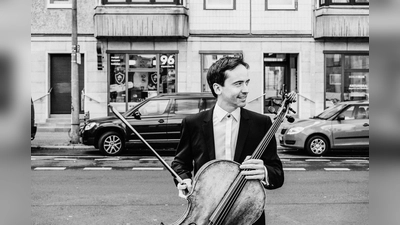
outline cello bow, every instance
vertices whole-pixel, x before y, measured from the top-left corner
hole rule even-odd
[[[136,134],[139,138],[153,153],[157,158],[163,165],[171,174],[179,183],[183,183],[183,181],[180,177],[165,161],[148,143],[129,123],[111,104],[108,104],[108,106],[115,116],[121,120],[130,130]]]

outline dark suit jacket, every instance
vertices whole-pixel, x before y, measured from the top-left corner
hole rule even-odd
[[[182,126],[180,142],[177,148],[175,157],[172,163],[172,167],[182,179],[192,178],[192,170],[196,174],[200,167],[209,161],[215,159],[215,152],[213,126],[213,108],[198,114],[186,117],[182,122]],[[251,155],[263,138],[272,124],[271,119],[267,116],[263,115],[241,108],[241,116],[237,143],[234,158],[235,162],[242,163],[247,155]],[[264,187],[268,189],[273,189],[281,187],[284,181],[284,175],[281,162],[277,154],[277,146],[275,137],[274,136],[261,157],[268,171],[269,183],[271,185]],[[254,224],[264,224],[265,219],[264,215]]]

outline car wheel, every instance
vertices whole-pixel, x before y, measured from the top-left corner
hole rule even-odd
[[[124,144],[120,134],[116,133],[118,132],[111,131],[104,134],[103,134],[99,140],[99,150],[106,155],[113,156],[121,154],[121,153],[124,149]]]
[[[329,144],[326,138],[322,136],[318,135],[314,136],[312,136],[307,142],[305,148],[308,154],[315,156],[321,156],[326,154],[330,149]]]

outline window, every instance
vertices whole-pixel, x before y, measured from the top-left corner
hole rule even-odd
[[[234,10],[236,5],[236,0],[204,0],[204,9],[209,10]]]
[[[72,1],[70,0],[47,0],[47,8],[72,8]]]
[[[128,53],[111,52],[109,55],[109,102],[120,112],[125,112],[147,98],[155,96],[161,93],[176,93],[176,64],[177,54],[173,51],[162,53],[152,51],[148,51],[142,54],[132,51]]]
[[[335,5],[369,5],[369,0],[319,0],[320,2],[320,6]]]
[[[175,114],[195,114],[199,112],[199,99],[177,99],[175,102]]]
[[[357,114],[355,119],[369,119],[369,106],[367,105],[360,105],[357,110]]]
[[[202,88],[201,87],[202,92],[211,92],[207,80],[207,73],[210,66],[219,59],[224,57],[227,56],[231,56],[231,57],[235,56],[242,55],[242,51],[226,53],[217,51],[215,52],[210,51],[208,52],[204,52],[200,51],[201,57],[201,64],[202,72],[201,76],[202,76],[201,82]]]
[[[178,5],[182,5],[183,0],[102,0],[102,4],[104,5],[111,4],[167,4]]]
[[[369,55],[365,54],[345,54],[337,53],[335,54],[325,54],[325,90],[326,100],[334,102],[342,101],[361,100],[369,99]]]
[[[345,120],[354,119],[355,119],[355,112],[354,108],[356,107],[353,106],[351,106],[349,107],[342,112],[341,115],[343,115],[345,118]]]
[[[145,104],[138,109],[140,110],[138,110],[141,116],[160,115],[165,113],[166,111],[167,106],[169,102],[169,100],[152,100]]]
[[[266,0],[266,10],[296,10],[297,8],[297,0]]]

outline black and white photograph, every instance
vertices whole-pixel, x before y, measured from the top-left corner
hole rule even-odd
[[[400,4],[393,0],[382,1],[376,10],[380,16],[370,24],[370,0],[33,0],[26,2],[17,0],[0,2],[0,71],[2,75],[1,122],[2,147],[0,158],[2,190],[0,224],[71,225],[304,225],[322,224],[333,225],[399,224],[400,216],[395,213],[400,196],[393,191],[400,188],[397,151],[400,129],[399,73],[400,47],[400,32],[396,23]],[[31,152],[16,127],[27,129],[27,102],[30,98]],[[374,30],[374,52],[383,56],[374,57],[374,68],[370,71],[370,30]],[[372,97],[377,119],[373,127],[370,122]],[[376,166],[370,171],[370,153],[378,154]],[[372,151],[371,126],[377,140]]]

